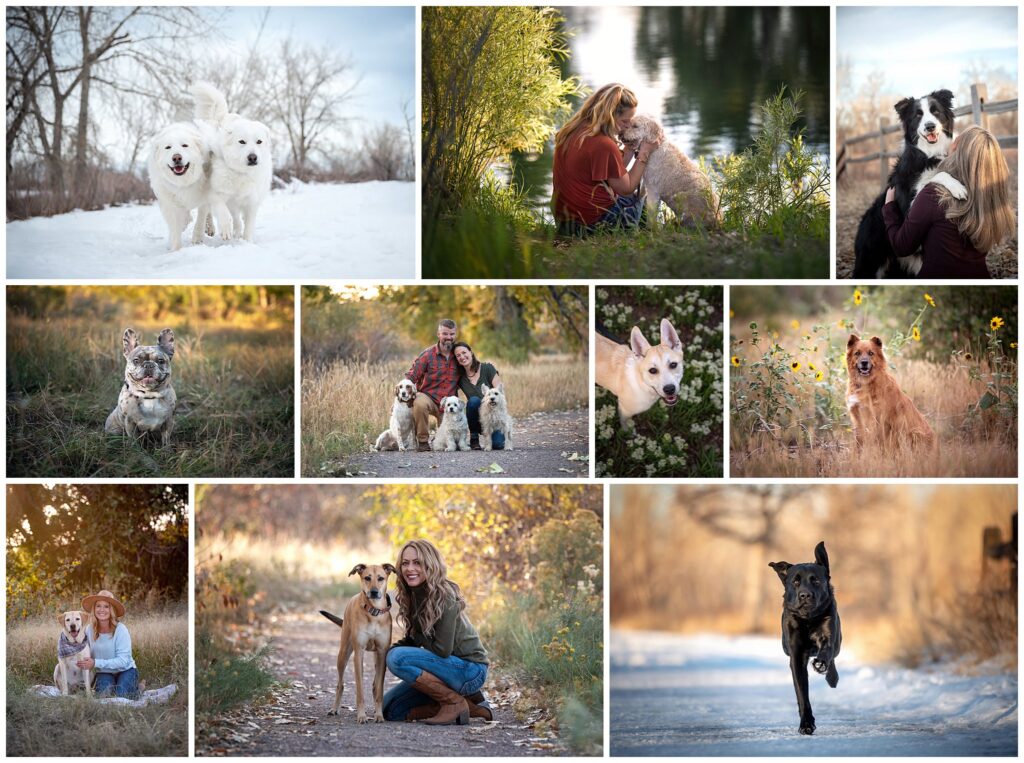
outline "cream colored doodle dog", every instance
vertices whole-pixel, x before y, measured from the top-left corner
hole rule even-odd
[[[647,193],[647,211],[652,224],[656,223],[660,202],[664,202],[683,224],[692,226],[699,223],[707,227],[714,227],[719,223],[718,212],[719,201],[711,187],[708,178],[679,148],[668,140],[660,124],[649,115],[637,115],[633,119],[630,126],[619,135],[628,146],[639,146],[642,140],[658,145],[651,153],[643,178]]]
[[[486,452],[492,450],[492,435],[496,432],[501,432],[505,438],[504,450],[513,450],[512,439],[513,421],[508,411],[507,402],[503,388],[492,388],[483,383],[481,390],[484,395],[479,411],[481,428],[481,445]]]
[[[404,379],[395,386],[395,400],[392,407],[391,417],[388,429],[380,433],[375,444],[375,450],[379,451],[390,450],[416,450],[417,446],[415,423],[413,415],[413,408],[417,393],[416,385],[408,379]]]
[[[466,403],[455,395],[442,399],[441,406],[443,413],[441,421],[435,433],[431,446],[434,451],[454,451],[458,450],[467,451],[471,450],[470,441],[470,435],[466,410]]]

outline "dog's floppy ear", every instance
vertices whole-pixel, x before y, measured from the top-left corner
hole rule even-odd
[[[393,565],[389,563],[385,563],[382,567],[389,573],[397,575],[398,573],[397,569]]]
[[[630,337],[630,345],[634,355],[638,358],[643,358],[651,348],[651,346],[644,337],[638,326],[633,326]]]
[[[851,334],[848,341],[847,346],[849,348],[855,344],[860,341],[860,337],[855,334]]]
[[[62,613],[56,616],[56,618],[58,622],[61,626],[63,630],[65,624],[64,619],[64,617],[66,613]]]
[[[122,339],[123,343],[123,352],[125,357],[128,358],[133,350],[138,346],[138,337],[133,328],[125,328]]]
[[[358,564],[350,571],[349,576],[355,575],[360,573],[367,568],[367,564]]]
[[[901,100],[894,105],[895,110],[901,119],[906,119],[913,115],[909,113],[911,109],[916,109],[916,99],[912,97],[908,97]]]
[[[163,351],[169,356],[173,356],[175,349],[175,341],[173,332],[170,328],[165,328],[160,333],[158,340],[158,344]]]
[[[682,346],[681,342],[676,331],[668,319],[662,318],[660,326],[661,343],[669,346],[675,350],[681,350]]]
[[[950,90],[946,89],[941,89],[931,92],[930,97],[940,102],[945,107],[951,110],[954,96]]]
[[[870,340],[875,345],[880,349],[882,348],[883,344],[881,339],[877,336],[872,336]]]
[[[778,575],[781,581],[785,584],[787,573],[792,565],[784,561],[779,562],[770,562],[769,565]]]
[[[828,555],[825,546],[824,541],[820,541],[817,545],[814,550],[816,564],[825,568],[826,572],[830,574],[829,561]]]

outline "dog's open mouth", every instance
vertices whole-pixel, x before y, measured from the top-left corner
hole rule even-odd
[[[183,164],[178,164],[168,165],[174,174],[179,176],[183,175],[187,172],[190,167],[190,163]]]
[[[871,374],[872,370],[869,366],[868,368],[863,367],[859,367],[858,370],[859,374],[863,376],[867,376]]]
[[[670,395],[664,395],[663,393],[662,398],[666,405],[670,406],[674,406],[678,401],[678,395],[674,394]]]
[[[938,133],[927,133],[925,136],[926,141],[931,144],[937,143],[938,139]]]
[[[142,378],[140,382],[145,385],[152,385],[157,383],[158,381],[157,377],[153,376],[154,375],[150,375]]]

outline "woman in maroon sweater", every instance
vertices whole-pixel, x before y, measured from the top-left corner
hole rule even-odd
[[[990,278],[985,259],[988,251],[1016,229],[1015,213],[1009,189],[1009,174],[1007,164],[996,139],[983,128],[971,126],[952,143],[949,156],[937,167],[965,185],[969,194],[965,200],[956,200],[945,187],[936,183],[927,184],[915,197],[905,220],[901,219],[892,188],[888,190],[882,212],[890,242],[897,256],[911,256],[919,250],[923,265],[917,274],[918,278]]]

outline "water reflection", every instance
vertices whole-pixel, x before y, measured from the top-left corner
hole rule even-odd
[[[641,111],[652,113],[662,122],[670,138],[692,157],[740,151],[751,143],[758,127],[760,104],[784,85],[791,91],[804,90],[802,126],[809,146],[827,157],[829,130],[829,14],[828,7],[688,7],[598,8],[571,7],[562,9],[571,55],[563,65],[564,75],[577,75],[591,89],[612,81],[623,82],[637,93]],[[511,156],[511,166],[502,169],[526,195],[532,206],[549,218],[550,180],[553,149],[550,143],[541,154]]]

